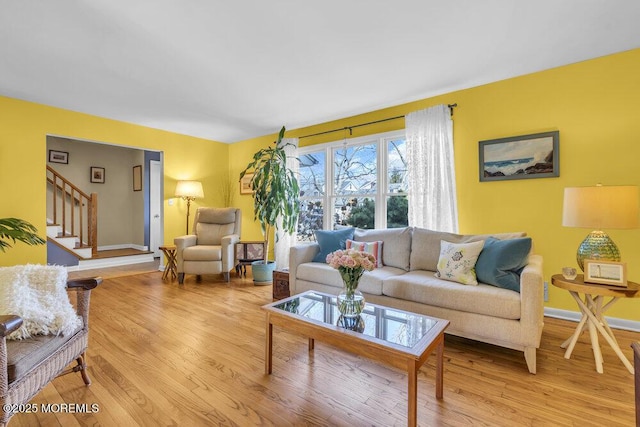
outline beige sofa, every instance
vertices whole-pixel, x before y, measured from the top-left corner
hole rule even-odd
[[[409,227],[398,229],[372,230],[355,230],[354,241],[383,241],[382,257],[384,266],[363,274],[359,288],[369,302],[449,320],[450,324],[447,333],[524,352],[528,370],[536,374],[536,351],[539,347],[543,325],[543,285],[542,256],[530,254],[526,265],[520,275],[520,292],[481,283],[475,286],[448,281],[435,277],[440,250],[440,240],[461,243],[488,239],[489,235],[461,235]],[[339,272],[326,264],[312,261],[320,249],[317,243],[292,246],[290,254],[290,287],[292,295],[308,290],[315,290],[335,294],[343,287]],[[523,237],[525,233],[506,233],[490,235],[500,240]]]

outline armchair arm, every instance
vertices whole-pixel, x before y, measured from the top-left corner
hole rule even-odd
[[[21,326],[23,322],[22,318],[16,315],[0,315],[0,334],[3,338],[7,336],[16,330]]]
[[[231,235],[223,236],[221,240],[222,262],[222,271],[227,273],[234,267],[235,257],[235,244],[240,241],[240,236],[236,234]]]
[[[197,235],[186,235],[174,238],[174,243],[176,247],[176,265],[178,273],[184,273],[184,269],[183,265],[184,261],[183,254],[183,250],[188,247],[195,246],[197,242]]]
[[[102,281],[102,277],[93,277],[95,278],[71,279],[67,281],[67,288],[69,289],[80,288],[84,290],[90,290],[96,288]]]
[[[78,315],[82,317],[83,321],[84,329],[88,329],[90,298],[91,290],[97,287],[102,281],[102,277],[93,277],[95,278],[72,279],[67,281],[67,291],[76,292],[76,311]]]

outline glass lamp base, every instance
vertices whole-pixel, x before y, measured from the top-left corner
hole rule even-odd
[[[621,259],[619,250],[617,246],[604,231],[592,231],[584,240],[580,245],[577,252],[577,262],[581,270],[584,271],[584,259],[591,259],[613,261],[620,261]]]

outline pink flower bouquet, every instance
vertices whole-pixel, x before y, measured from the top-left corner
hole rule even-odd
[[[364,271],[372,271],[375,267],[376,263],[375,258],[371,254],[353,249],[346,250],[337,250],[327,255],[326,262],[332,267],[338,270],[343,280],[347,293],[352,295],[355,290]]]

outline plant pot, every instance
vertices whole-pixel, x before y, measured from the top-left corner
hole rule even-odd
[[[252,274],[254,282],[254,285],[267,285],[272,283],[273,279],[273,273],[276,269],[276,265],[275,261],[270,261],[266,264],[261,260],[252,262]]]

